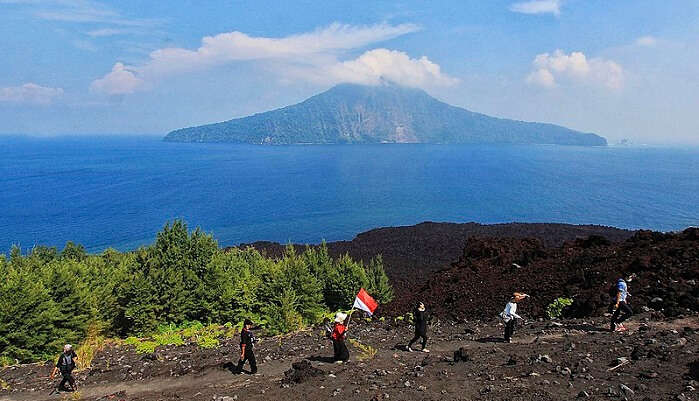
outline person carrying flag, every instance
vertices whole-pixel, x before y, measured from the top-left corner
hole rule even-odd
[[[349,351],[345,343],[351,315],[355,308],[362,310],[371,316],[379,305],[364,289],[360,288],[353,305],[352,311],[349,316],[341,312],[337,312],[332,330],[330,336],[333,342],[334,356],[335,363],[341,363],[349,360]]]
[[[408,352],[413,352],[412,346],[418,339],[422,338],[422,352],[431,352],[426,348],[427,340],[427,326],[429,318],[428,312],[426,310],[424,303],[418,301],[413,312],[413,317],[415,325],[415,335],[409,343],[406,348]]]
[[[345,341],[347,334],[347,326],[344,324],[347,320],[347,314],[338,311],[336,314],[334,323],[332,328],[331,337],[333,344],[333,348],[334,354],[333,358],[336,363],[341,363],[349,360],[349,351],[345,343]]]

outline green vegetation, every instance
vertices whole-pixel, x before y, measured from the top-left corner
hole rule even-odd
[[[550,304],[547,307],[546,313],[550,319],[560,318],[565,308],[573,304],[573,299],[567,298],[559,297]]]
[[[379,256],[365,266],[346,255],[336,259],[330,258],[324,245],[298,253],[290,245],[279,260],[267,258],[253,248],[221,250],[213,237],[199,230],[189,231],[185,223],[177,221],[165,226],[153,244],[128,253],[109,249],[98,255],[87,254],[82,246],[68,242],[63,250],[39,246],[24,256],[18,247],[12,249],[8,257],[0,254],[0,352],[0,361],[27,362],[54,358],[65,343],[85,345],[85,355],[93,355],[107,337],[127,338],[125,343],[134,345],[139,352],[152,352],[159,345],[176,345],[192,342],[204,347],[216,347],[219,338],[232,335],[239,329],[242,319],[249,318],[263,327],[268,334],[285,333],[318,322],[331,311],[350,308],[359,288],[363,287],[381,303],[390,302],[393,293]]]
[[[390,84],[375,86],[341,84],[299,103],[279,109],[218,123],[180,129],[170,132],[163,140],[177,142],[230,142],[254,144],[345,143],[417,142],[422,143],[527,143],[592,146],[607,146],[606,139],[591,133],[583,133],[552,124],[518,121],[492,117],[447,104],[436,99],[420,89],[408,88]]]

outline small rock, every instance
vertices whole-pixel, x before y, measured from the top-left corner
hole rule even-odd
[[[419,385],[421,386],[418,386],[418,390],[421,391],[426,391],[427,389],[427,387],[423,385]]]
[[[625,385],[625,384],[622,383],[618,385],[620,389],[625,395],[629,396],[633,396],[635,393],[632,389]]]
[[[411,385],[410,381],[405,380],[407,381],[404,382],[404,386],[407,387],[411,387]]]
[[[494,390],[494,386],[493,385],[489,385],[479,390],[480,394],[486,394],[491,392]]]
[[[589,398],[590,396],[588,392],[583,390],[578,393],[577,398]]]

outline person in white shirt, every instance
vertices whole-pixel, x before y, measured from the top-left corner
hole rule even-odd
[[[516,325],[516,319],[521,319],[523,318],[516,313],[518,304],[516,303],[530,296],[523,293],[515,292],[510,300],[507,304],[504,310],[500,315],[503,319],[505,323],[504,340],[509,343],[511,342],[511,337],[514,332]]]

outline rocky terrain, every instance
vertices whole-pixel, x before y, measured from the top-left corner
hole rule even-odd
[[[467,243],[459,260],[451,267],[435,273],[424,282],[416,282],[391,304],[386,306],[383,313],[396,316],[409,309],[418,300],[431,304],[438,315],[458,319],[491,318],[501,311],[513,291],[522,291],[532,295],[530,310],[532,316],[545,317],[545,307],[558,297],[571,297],[576,301],[565,313],[572,317],[597,316],[605,312],[609,305],[609,289],[619,277],[635,276],[630,285],[630,304],[637,308],[652,307],[670,317],[685,313],[687,309],[699,311],[699,228],[689,228],[683,232],[665,234],[641,230],[623,242],[612,243],[600,235],[566,242],[560,247],[547,247],[538,239],[494,238],[471,238]]]
[[[626,333],[608,333],[605,318],[567,320],[560,322],[529,321],[517,331],[513,344],[500,342],[502,327],[498,321],[464,322],[435,321],[430,328],[430,353],[406,352],[403,346],[412,333],[409,324],[401,321],[367,322],[359,320],[351,328],[351,337],[365,348],[350,344],[351,360],[345,364],[329,363],[332,347],[318,328],[283,337],[263,339],[255,351],[260,362],[258,375],[232,375],[225,365],[237,356],[237,340],[231,339],[218,349],[204,350],[192,346],[162,347],[153,354],[139,355],[128,347],[108,347],[97,356],[91,369],[79,372],[80,394],[50,394],[52,384],[46,378],[51,368],[50,364],[4,368],[0,374],[4,382],[0,400],[50,400],[61,399],[145,401],[166,400],[210,400],[214,401],[288,399],[327,400],[335,397],[356,400],[536,400],[590,399],[697,400],[699,374],[699,317],[693,313],[683,318],[665,319],[659,313],[647,312],[634,317]]]
[[[536,238],[546,247],[557,247],[568,241],[587,238],[591,235],[600,235],[614,243],[629,239],[635,232],[606,226],[539,223],[511,223],[486,225],[477,223],[445,223],[426,222],[411,226],[378,228],[360,234],[350,241],[327,242],[328,252],[334,257],[347,253],[355,260],[367,262],[377,255],[382,255],[386,272],[395,288],[402,294],[412,290],[413,283],[420,283],[430,277],[432,273],[447,268],[462,256],[465,245],[470,237],[515,238]],[[284,249],[284,245],[271,242],[257,242],[250,244],[244,244],[240,246],[252,246],[271,256],[280,256]],[[300,252],[306,245],[296,245]]]
[[[210,400],[215,401],[285,399],[325,400],[335,397],[363,400],[541,400],[586,399],[699,400],[699,306],[697,302],[699,271],[699,230],[693,227],[679,233],[631,232],[602,227],[553,225],[442,225],[429,223],[412,227],[372,230],[349,242],[327,244],[331,253],[345,253],[365,258],[382,252],[391,277],[411,268],[418,270],[399,283],[393,303],[382,306],[373,321],[355,317],[350,328],[350,363],[331,364],[332,347],[320,327],[264,340],[255,348],[260,367],[258,375],[234,375],[229,371],[239,352],[237,337],[224,339],[216,349],[202,349],[193,344],[160,347],[152,354],[137,354],[131,345],[108,345],[96,355],[90,368],[79,372],[80,393],[50,394],[57,382],[48,382],[51,363],[0,368],[0,401],[66,399],[144,401],[167,400]],[[631,304],[636,312],[622,334],[608,332],[609,285],[620,276],[635,275],[629,286]],[[404,315],[419,298],[435,314],[430,329],[429,354],[404,350],[413,330]],[[514,290],[529,292],[533,297],[522,302],[518,311],[526,318],[510,344],[502,342],[502,322],[495,317]],[[546,305],[559,296],[571,296],[576,302],[564,311],[564,320],[544,319]],[[281,251],[279,244],[257,243],[258,247],[271,254]],[[498,235],[506,229],[511,235]]]

